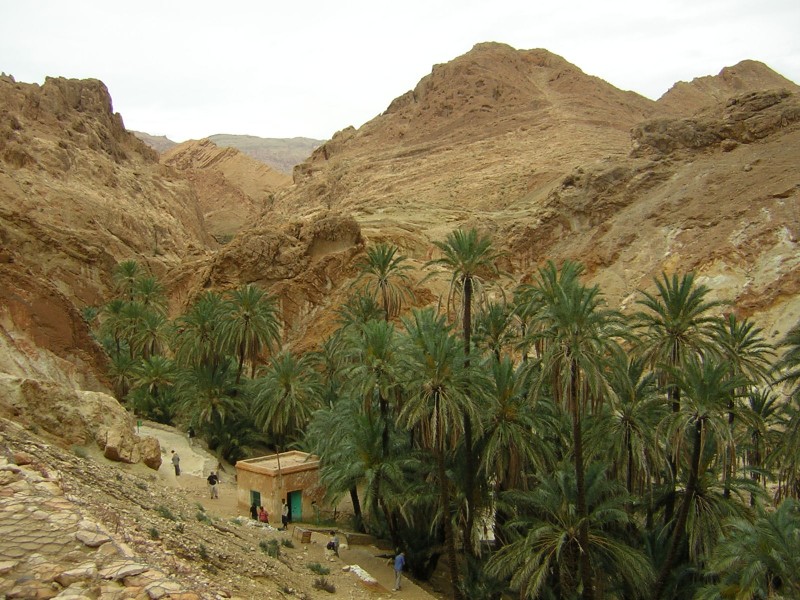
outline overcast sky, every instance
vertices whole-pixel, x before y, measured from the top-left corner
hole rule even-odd
[[[616,86],[656,99],[677,82],[715,73],[744,59],[758,60],[800,84],[800,0],[441,0],[303,0],[155,0],[0,0],[0,70],[22,82],[43,83],[45,76],[100,79],[106,84],[127,128],[182,141],[222,133],[327,139],[348,125],[360,126],[385,110],[392,100],[415,86],[434,64],[447,62],[469,51],[476,42],[503,42],[519,49],[544,48]]]

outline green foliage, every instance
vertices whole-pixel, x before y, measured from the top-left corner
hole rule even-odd
[[[277,559],[280,555],[280,546],[278,540],[273,538],[269,540],[260,540],[259,545],[260,549],[269,556]]]
[[[286,538],[282,538],[281,540],[281,544],[283,547],[290,548],[290,549],[295,547],[294,544],[291,539]]]
[[[160,534],[158,530],[154,527],[149,528],[149,534],[151,538],[151,539],[156,540],[160,539]]]
[[[599,287],[584,284],[585,270],[579,263],[545,264],[512,293],[488,293],[499,272],[491,239],[473,230],[455,230],[434,245],[439,254],[426,267],[449,278],[448,296],[437,301],[445,315],[428,305],[409,311],[402,305],[412,299],[410,269],[396,247],[384,243],[367,249],[353,294],[337,311],[340,326],[315,352],[300,356],[279,348],[281,326],[276,300],[251,284],[223,293],[204,291],[184,314],[168,320],[163,285],[135,261],[120,262],[113,274],[115,298],[84,315],[109,356],[109,378],[116,396],[140,415],[160,422],[192,425],[211,450],[232,462],[268,448],[302,447],[319,455],[327,503],[350,495],[357,525],[405,549],[411,575],[425,580],[446,553],[457,598],[498,598],[510,592],[522,598],[742,597],[795,597],[796,572],[796,503],[787,499],[774,511],[768,504],[800,495],[800,322],[774,349],[757,326],[720,303],[692,274],[663,274],[636,297],[635,312],[624,318],[606,305]],[[276,558],[291,539],[261,541],[262,551]],[[166,507],[156,507],[163,519],[178,520]],[[198,504],[197,521],[213,522]],[[480,543],[483,531],[495,534],[493,543]],[[208,552],[201,544],[197,554],[208,562]]]
[[[176,521],[177,518],[172,512],[169,508],[163,505],[159,505],[156,510],[156,511],[161,517],[169,520]]]
[[[71,448],[73,454],[79,458],[85,459],[88,458],[88,454],[87,449],[83,447],[76,444],[74,444]]]
[[[312,563],[308,563],[307,566],[309,570],[318,575],[324,576],[330,574],[330,569],[324,566],[317,562]]]

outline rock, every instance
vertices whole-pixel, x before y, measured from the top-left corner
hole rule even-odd
[[[150,468],[157,471],[160,467],[162,463],[162,457],[161,448],[158,440],[154,437],[149,436],[140,440],[139,445],[139,450],[142,462]]]
[[[20,451],[13,454],[13,459],[14,463],[21,466],[28,465],[33,463],[35,459],[32,455],[26,452]]]
[[[91,580],[97,577],[98,571],[96,564],[93,562],[87,562],[77,567],[70,569],[59,574],[55,577],[55,581],[66,588],[77,582],[85,580]]]
[[[128,463],[138,463],[141,457],[139,449],[139,443],[134,433],[126,427],[116,426],[107,430],[105,436],[102,440],[98,438],[98,443],[103,450],[104,456],[110,460]]]

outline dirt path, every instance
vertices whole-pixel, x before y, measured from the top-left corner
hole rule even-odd
[[[217,470],[218,459],[196,440],[190,441],[186,435],[172,428],[148,422],[140,425],[140,435],[157,437],[162,447],[162,464],[156,475],[165,485],[183,490],[187,499],[202,505],[206,512],[222,519],[241,517],[249,519],[249,514],[237,506],[235,474],[234,467],[224,462],[220,471],[219,499],[211,499],[206,479],[211,470]],[[341,548],[339,557],[331,556],[325,549],[329,535],[313,532],[310,545],[301,545],[293,534],[296,527],[316,527],[300,523],[290,525],[289,534],[279,534],[294,540],[296,559],[326,565],[340,582],[358,582],[356,575],[351,572],[343,573],[343,569],[348,566],[357,565],[378,582],[377,586],[364,586],[372,592],[372,598],[407,598],[413,600],[435,600],[437,596],[432,595],[404,575],[401,591],[391,592],[394,585],[394,571],[390,560],[382,556],[386,551],[370,545],[348,547],[345,543]],[[181,475],[176,477],[170,458],[173,449],[180,457]],[[270,521],[274,525],[276,520],[271,517]],[[344,535],[339,536],[344,543]],[[341,595],[338,591],[333,597]]]

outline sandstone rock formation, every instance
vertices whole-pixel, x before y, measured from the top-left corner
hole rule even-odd
[[[219,147],[210,140],[205,140],[185,142],[165,152],[161,158],[162,163],[174,168],[184,174],[192,183],[208,231],[219,241],[227,241],[244,226],[252,223],[269,210],[275,192],[291,184],[291,177],[276,171],[235,149]]]
[[[295,186],[277,197],[274,211],[334,209],[352,212],[369,243],[386,239],[397,244],[420,265],[429,257],[431,243],[457,227],[474,226],[492,235],[498,248],[507,251],[504,267],[512,276],[507,285],[524,280],[543,260],[571,258],[584,262],[613,305],[629,306],[635,290],[649,287],[658,273],[696,270],[702,281],[777,336],[800,317],[797,295],[797,234],[798,179],[794,167],[798,159],[797,86],[759,63],[746,61],[715,76],[679,86],[657,102],[619,90],[543,50],[519,51],[500,44],[481,44],[446,65],[439,65],[411,91],[392,102],[386,112],[358,129],[344,129],[295,169]]]
[[[546,259],[574,258],[586,264],[592,280],[601,284],[611,304],[629,307],[637,289],[647,288],[658,273],[692,270],[735,310],[752,316],[776,338],[798,319],[798,184],[796,166],[799,160],[798,87],[755,61],[745,61],[714,76],[677,85],[657,102],[617,89],[546,50],[519,50],[495,43],[479,45],[447,64],[438,65],[412,90],[389,103],[388,110],[360,128],[343,129],[294,170],[294,184],[284,188],[280,177],[231,150],[221,150],[207,141],[189,143],[158,163],[155,153],[126,131],[101,82],[49,79],[42,87],[0,78],[0,275],[5,283],[0,342],[11,351],[0,366],[12,377],[58,383],[74,390],[104,391],[103,362],[79,310],[107,300],[112,267],[121,260],[135,258],[168,283],[173,315],[204,289],[228,289],[244,283],[260,282],[279,298],[285,322],[285,342],[296,348],[312,348],[334,325],[334,311],[350,290],[364,244],[387,240],[400,246],[419,270],[431,256],[432,243],[456,227],[478,226],[505,254],[506,288],[526,279]],[[417,304],[434,301],[441,289],[432,279],[417,288]],[[228,243],[221,250],[211,233]]]
[[[228,147],[237,149],[258,161],[268,165],[279,172],[286,174],[291,174],[294,167],[309,157],[314,149],[321,145],[323,141],[310,138],[299,137],[291,138],[265,138],[247,135],[216,134],[208,137],[212,142],[220,147]]]

